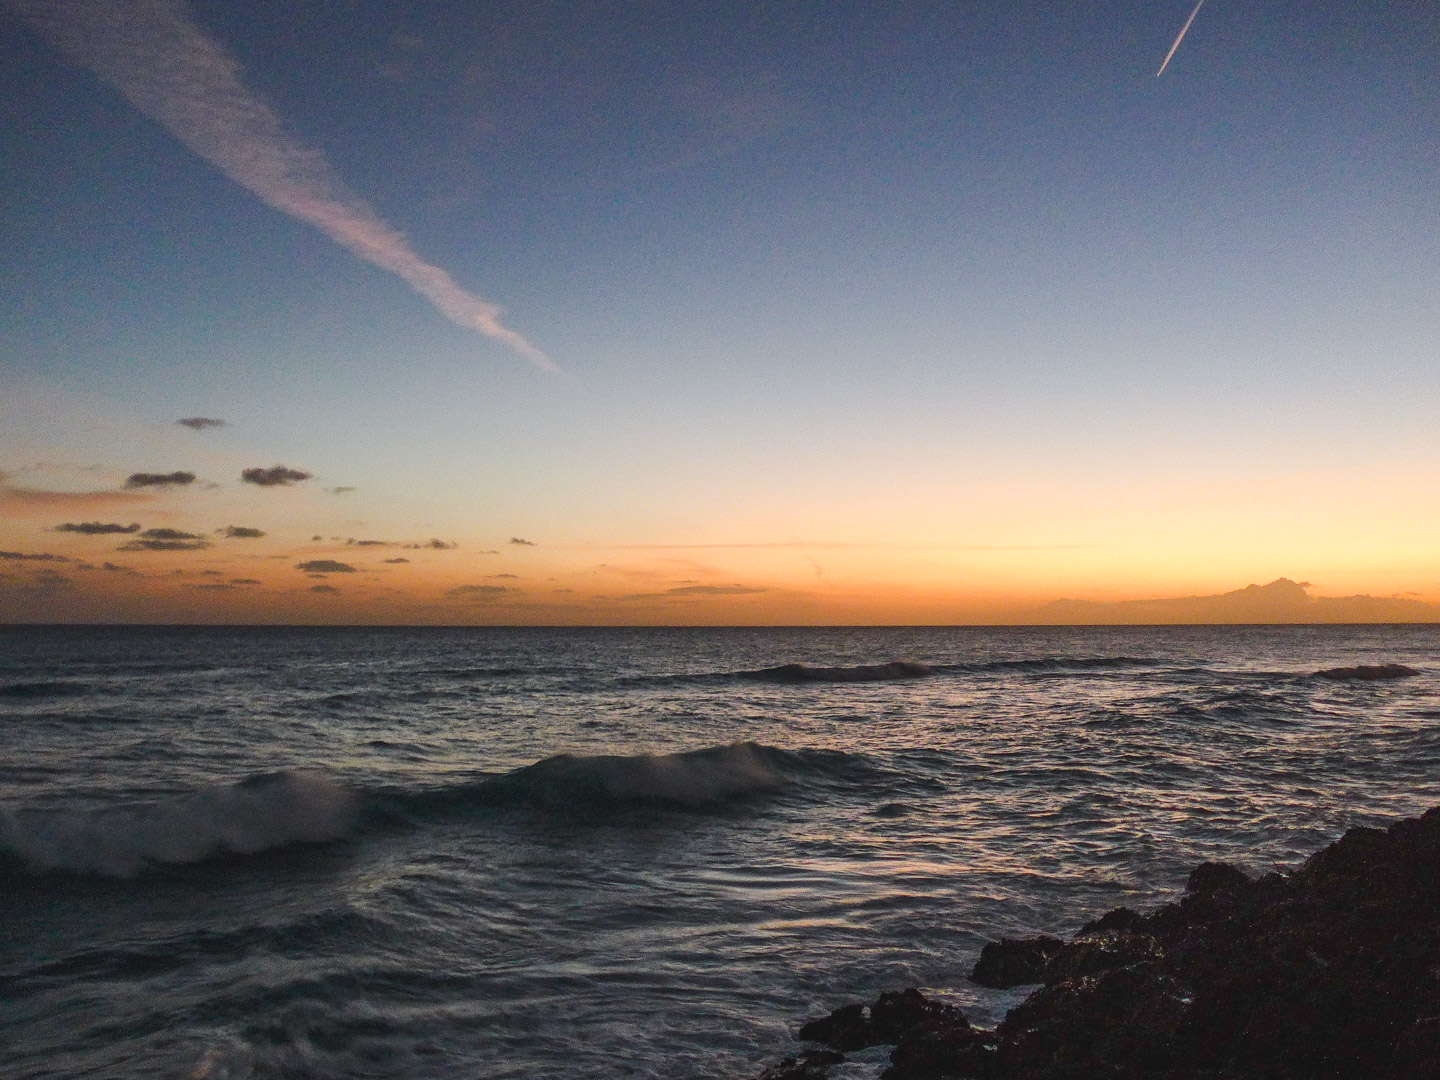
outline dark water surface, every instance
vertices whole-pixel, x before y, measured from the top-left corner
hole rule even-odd
[[[1353,824],[1381,822],[1440,803],[1440,627],[993,629],[568,630],[9,627],[0,629],[0,1049],[8,1077],[231,1078],[745,1077],[791,1049],[797,1019],[907,984],[934,987],[990,1022],[1016,997],[972,988],[963,978],[983,942],[1003,934],[1069,931],[1100,910],[1163,900],[1203,858],[1237,861],[1259,870],[1291,864]],[[1420,674],[1388,679],[1316,678],[1318,670],[1392,663]]]

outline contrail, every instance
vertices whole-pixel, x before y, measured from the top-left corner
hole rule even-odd
[[[136,108],[162,125],[190,149],[277,210],[313,225],[359,258],[399,276],[451,321],[501,342],[542,370],[559,370],[543,352],[500,322],[501,307],[463,290],[445,270],[425,262],[411,248],[405,236],[382,220],[361,198],[347,189],[321,152],[308,148],[286,131],[270,107],[241,83],[239,63],[193,20],[183,0],[0,0],[28,21],[52,44],[119,90]]]
[[[1162,75],[1179,46],[1194,19],[1203,4],[1204,0],[1199,0],[1172,45],[1156,75],[1157,78]]]

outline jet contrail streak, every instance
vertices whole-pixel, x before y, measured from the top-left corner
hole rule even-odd
[[[239,63],[193,20],[183,0],[0,0],[0,4],[26,18],[52,45],[117,88],[137,108],[230,178],[279,211],[313,225],[359,258],[400,277],[452,322],[501,342],[541,370],[559,370],[543,352],[500,322],[501,307],[465,291],[443,269],[425,262],[411,249],[408,240],[344,185],[322,153],[308,147],[290,134],[267,104],[242,84]]]
[[[1162,75],[1176,51],[1205,0],[1199,0],[1181,29],[1165,58],[1155,77]]]

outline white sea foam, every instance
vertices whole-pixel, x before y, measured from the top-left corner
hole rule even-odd
[[[251,854],[296,843],[329,841],[344,835],[354,818],[359,802],[350,788],[320,773],[287,770],[226,784],[216,784],[168,801],[93,810],[0,810],[0,850],[35,870],[131,876],[149,865],[190,863],[221,854]]]

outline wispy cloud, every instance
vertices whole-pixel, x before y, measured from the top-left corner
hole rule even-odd
[[[510,545],[525,546],[537,546],[536,543],[519,537],[512,536],[509,541]]]
[[[71,561],[68,557],[46,553],[27,553],[8,551],[0,551],[0,559],[12,561],[34,561],[57,562],[67,562]]]
[[[447,272],[420,259],[407,240],[345,186],[322,153],[306,146],[287,130],[269,106],[241,83],[239,63],[195,21],[184,0],[0,0],[32,23],[52,44],[119,89],[135,107],[162,125],[189,148],[276,209],[314,226],[358,257],[401,278],[451,321],[501,342],[541,370],[558,370],[542,351],[500,322],[501,308],[462,289]]]
[[[227,426],[225,420],[199,416],[179,419],[176,423],[196,431],[200,431],[210,428]]]

